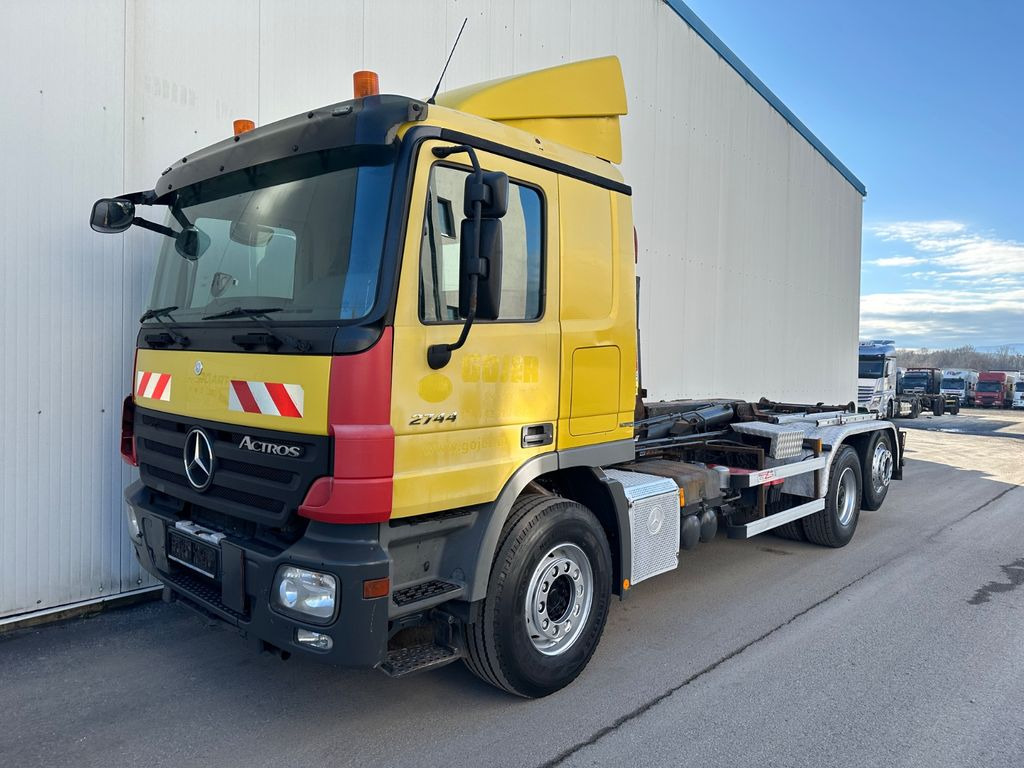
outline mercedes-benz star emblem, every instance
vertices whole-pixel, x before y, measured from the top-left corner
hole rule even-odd
[[[194,428],[187,434],[183,451],[184,464],[186,476],[192,486],[199,491],[205,491],[209,486],[212,480],[215,460],[210,439],[202,429]]]
[[[203,368],[203,364],[201,360],[197,360],[194,365],[194,372],[197,377],[202,374]]]

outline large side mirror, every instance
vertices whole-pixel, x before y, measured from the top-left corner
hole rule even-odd
[[[462,318],[468,318],[472,294],[471,276],[477,275],[477,302],[475,318],[486,320],[495,320],[499,318],[502,275],[502,225],[499,219],[481,219],[479,223],[480,229],[480,252],[478,258],[475,250],[476,224],[472,219],[464,219],[461,224],[460,249],[459,312]]]
[[[114,199],[101,199],[95,202],[92,211],[90,225],[93,230],[102,233],[119,233],[128,229],[133,223],[135,216],[135,206],[131,201],[121,198]]]
[[[502,217],[507,213],[509,182],[507,174],[500,172],[486,172],[482,171],[478,174],[472,174],[466,178],[464,198],[464,214],[467,219],[472,219],[475,215],[474,204],[478,199],[481,203],[480,217],[487,219],[497,219]]]

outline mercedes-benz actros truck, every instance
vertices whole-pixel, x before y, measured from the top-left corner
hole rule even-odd
[[[232,626],[262,649],[402,675],[462,659],[481,679],[515,694],[532,698],[554,692],[579,676],[599,644],[613,596],[627,597],[642,581],[677,568],[681,555],[720,533],[742,539],[770,531],[833,548],[850,542],[863,509],[878,509],[903,466],[903,432],[853,403],[809,406],[728,398],[647,402],[638,386],[635,247],[630,188],[615,165],[621,160],[619,121],[627,105],[619,63],[612,56],[474,86],[430,100],[379,94],[373,73],[356,73],[356,97],[260,127],[239,120],[234,136],[174,161],[150,189],[96,202],[90,224],[101,233],[146,228],[158,253],[150,303],[138,332],[132,391],[123,404],[121,454],[140,474],[126,492],[128,525],[137,558],[164,586],[164,594]],[[676,307],[659,307],[664,322],[679,324]]]

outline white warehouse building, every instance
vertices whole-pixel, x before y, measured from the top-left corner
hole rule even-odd
[[[91,232],[87,218],[94,199],[149,188],[170,162],[229,135],[233,118],[250,118],[261,124],[351,97],[353,70],[378,71],[383,93],[428,96],[465,17],[469,19],[441,90],[609,53],[621,59],[630,112],[623,120],[623,174],[633,189],[639,256],[643,382],[652,398],[725,396],[843,403],[855,399],[863,185],[680,0],[600,0],[573,4],[548,0],[373,0],[322,0],[298,4],[284,0],[94,0],[78,3],[21,0],[7,5],[0,35],[0,63],[4,70],[0,206],[8,221],[3,259],[0,401],[4,403],[0,496],[0,623],[151,587],[130,552],[121,491],[134,477],[117,454],[121,401],[130,390],[138,318],[146,306],[157,247],[146,231],[108,238]]]

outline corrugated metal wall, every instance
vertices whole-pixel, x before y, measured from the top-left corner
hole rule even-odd
[[[428,96],[464,16],[470,19],[443,88],[613,52],[623,61],[631,112],[624,122],[624,173],[634,188],[643,290],[641,313],[645,383],[654,397],[723,395],[845,401],[854,395],[859,279],[861,199],[856,190],[662,0],[555,2],[548,0],[433,0],[411,3],[400,0],[293,2],[285,0],[178,0],[174,3],[95,0],[89,3],[9,2],[0,32],[0,65],[6,73],[0,119],[0,209],[5,212],[0,394],[3,444],[0,470],[0,617],[127,590],[143,582],[127,548],[120,493],[131,477],[115,454],[120,402],[129,385],[133,343],[153,264],[152,238],[140,231],[123,238],[93,235],[86,222],[94,198],[149,187],[170,160],[226,136],[233,118],[251,117],[262,123],[351,96],[351,71],[375,68],[386,91]]]

